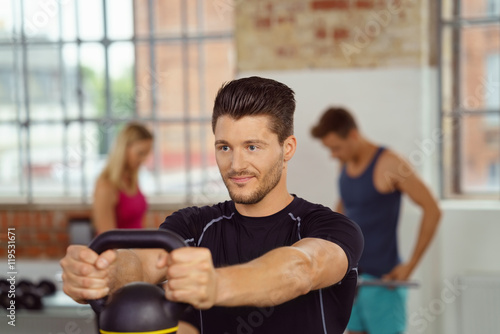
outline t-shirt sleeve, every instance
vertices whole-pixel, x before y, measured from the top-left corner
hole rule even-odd
[[[199,233],[196,225],[198,208],[190,207],[175,212],[165,218],[164,222],[160,225],[160,229],[168,230],[178,234],[191,246],[196,246]],[[199,310],[197,310],[191,306],[189,306],[180,317],[181,320],[189,323],[200,330],[200,325]]]
[[[201,233],[200,228],[197,223],[200,209],[196,207],[189,207],[175,212],[165,218],[164,222],[160,225],[160,229],[164,229],[169,230],[181,236],[186,241],[189,246],[196,246],[198,237]]]
[[[311,238],[318,238],[330,241],[340,246],[344,251],[348,260],[348,269],[346,273],[357,267],[364,247],[364,239],[361,231],[358,225],[344,215],[332,211],[326,207],[307,216],[303,225],[302,238],[308,237]]]

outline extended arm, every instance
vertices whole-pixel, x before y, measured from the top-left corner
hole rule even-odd
[[[338,282],[345,276],[348,266],[347,258],[343,250],[338,245],[322,239],[306,238],[289,247],[284,247],[276,249],[255,260],[243,265],[218,269],[218,291],[216,305],[235,306],[249,303],[254,306],[268,306],[277,305],[314,290],[326,287]]]
[[[207,249],[199,248],[184,248],[173,251],[169,257],[169,267],[167,273],[168,281],[166,285],[167,296],[170,300],[186,302],[202,309],[210,308],[214,305],[223,306],[264,306],[277,305],[313,290],[329,286],[338,282],[345,276],[348,268],[347,256],[341,247],[329,241],[313,238],[306,238],[289,247],[283,247],[275,249],[248,263],[215,269],[212,263],[210,253]]]
[[[420,225],[418,237],[412,254],[409,260],[406,264],[398,266],[385,277],[392,279],[403,280],[408,279],[411,274],[417,266],[426,250],[430,244],[436,232],[439,221],[441,216],[441,212],[435,199],[428,188],[417,175],[406,161],[400,159],[399,163],[404,165],[399,165],[400,170],[408,171],[396,180],[396,188],[402,192],[408,194],[411,200],[421,207],[423,212]]]

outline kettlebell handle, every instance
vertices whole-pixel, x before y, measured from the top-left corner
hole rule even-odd
[[[88,247],[99,254],[109,249],[130,248],[161,248],[167,250],[168,252],[181,247],[186,247],[187,245],[184,240],[177,234],[171,231],[167,230],[130,229],[116,229],[114,230],[107,231],[99,235],[92,240]]]
[[[98,254],[110,249],[131,248],[162,248],[169,252],[175,249],[188,246],[185,242],[184,239],[177,234],[169,230],[137,229],[116,229],[114,230],[107,231],[99,235],[92,240],[88,247]],[[92,308],[96,313],[100,313],[102,310],[106,301],[106,297],[100,299],[88,301]]]

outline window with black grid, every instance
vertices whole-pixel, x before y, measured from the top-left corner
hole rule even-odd
[[[439,98],[441,111],[442,139],[441,169],[443,198],[477,198],[500,199],[500,21],[499,0],[441,0],[440,4],[439,45],[440,55],[439,78]]]
[[[234,77],[233,6],[198,0],[48,0],[1,0],[0,25],[0,196],[5,199],[23,202],[33,202],[50,198],[72,198],[86,203],[90,200],[96,178],[102,169],[108,152],[119,129],[129,121],[140,121],[150,128],[155,136],[153,152],[140,173],[141,186],[149,196],[177,203],[210,202],[227,194],[215,165],[210,118],[213,100],[220,85]]]

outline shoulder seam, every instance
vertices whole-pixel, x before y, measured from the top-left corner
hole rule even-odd
[[[223,215],[213,219],[207,223],[203,229],[203,231],[197,243],[197,246],[201,246],[200,245],[203,239],[203,237],[206,231],[210,226],[219,221],[223,219],[230,219],[234,216],[234,212],[232,212],[230,216],[225,216]]]

